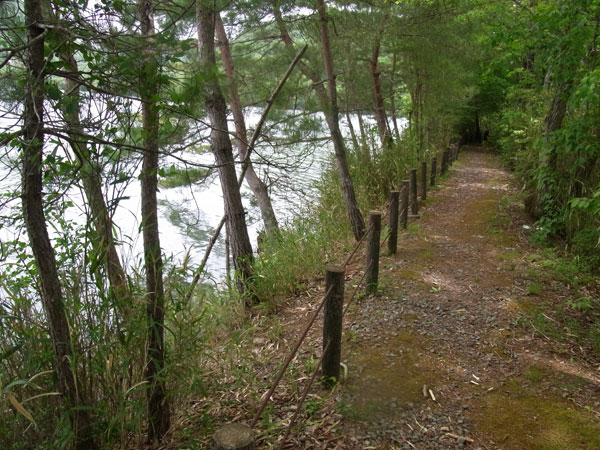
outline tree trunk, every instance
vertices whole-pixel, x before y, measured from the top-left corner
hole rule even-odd
[[[82,390],[74,374],[76,367],[68,319],[65,310],[54,251],[49,238],[43,207],[42,190],[42,168],[44,135],[43,131],[44,123],[44,43],[43,30],[39,25],[43,23],[42,8],[39,0],[25,0],[24,9],[29,47],[26,59],[28,74],[24,107],[23,149],[22,160],[22,203],[24,220],[40,280],[42,301],[46,316],[55,354],[55,366],[59,391],[64,399],[75,436],[77,449],[96,449],[97,445],[92,435],[91,417],[82,397]]]
[[[157,64],[154,58],[154,43],[152,37],[155,33],[152,0],[139,0],[141,32],[145,40],[145,58],[140,79],[140,96],[142,103],[142,115],[144,144],[141,180],[141,205],[143,236],[144,256],[146,276],[146,309],[148,324],[147,336],[145,377],[149,387],[147,391],[148,409],[148,440],[152,444],[160,441],[169,429],[170,423],[170,411],[166,394],[165,377],[164,310],[163,263],[159,235],[157,205],[157,180],[159,148],[158,142],[159,126],[159,108],[156,102],[159,89],[158,83]]]
[[[390,147],[393,143],[393,139],[388,125],[383,98],[381,91],[380,73],[378,63],[380,49],[381,43],[381,39],[387,19],[387,10],[383,17],[378,31],[375,37],[375,43],[373,47],[371,59],[369,62],[370,75],[373,86],[374,110],[379,133],[380,141],[383,148]]]
[[[333,65],[333,57],[331,51],[328,33],[328,18],[323,0],[316,0],[320,21],[319,26],[321,38],[324,64],[327,77],[327,88],[329,100],[329,112],[327,119],[334,145],[334,149],[339,170],[344,198],[347,206],[351,225],[356,240],[360,240],[364,234],[365,230],[364,220],[358,206],[346,156],[346,150],[339,126],[339,113],[337,103],[337,96],[336,83]]]
[[[397,56],[395,51],[393,56],[392,71],[392,81],[391,79],[392,90],[391,97],[390,97],[392,121],[394,126],[395,138],[399,140],[400,138],[400,130],[398,124],[396,112],[395,99],[395,74],[396,70]]]
[[[227,78],[227,84],[230,100],[230,105],[236,130],[236,144],[240,155],[240,159],[245,160],[248,151],[247,132],[241,102],[239,97],[235,70],[228,40],[220,15],[217,13],[215,17],[215,30],[218,42],[221,52],[221,57],[225,70]],[[254,169],[250,160],[248,160],[248,168],[246,172],[245,178],[256,199],[267,232],[278,232],[279,228],[269,194],[267,185],[259,178]]]
[[[479,112],[476,109],[475,114],[475,119],[474,117],[475,126],[475,143],[477,144],[481,144],[482,140],[482,136],[480,124]]]
[[[350,114],[348,109],[347,106],[345,111],[346,119],[348,121],[348,125],[351,136],[352,141],[355,153],[359,155],[360,148],[356,134],[352,123]]]
[[[71,147],[80,164],[84,192],[92,215],[91,220],[98,239],[91,239],[96,253],[101,259],[107,273],[110,285],[118,301],[122,303],[128,303],[129,292],[126,276],[117,251],[112,231],[113,224],[106,205],[102,191],[101,168],[92,162],[92,157],[86,142],[82,141],[83,129],[80,120],[80,107],[81,103],[79,85],[77,81],[69,78],[65,79],[66,87],[66,94],[75,100],[69,102],[70,108],[65,108],[64,115]],[[67,63],[72,74],[77,78],[79,74],[77,64],[70,49],[70,43],[65,43],[65,51],[62,55],[63,60]],[[127,311],[130,306],[129,304],[121,304]]]
[[[422,72],[417,68],[415,68],[415,86],[414,93],[411,93],[411,98],[413,106],[413,113],[412,118],[414,127],[414,131],[419,147],[419,154],[425,145],[425,124],[423,108],[423,99],[424,89],[422,81]]]
[[[358,120],[360,133],[362,150],[361,154],[363,154],[366,162],[370,163],[371,159],[369,148],[367,141],[367,136],[365,128],[364,121],[360,109],[357,113]]]
[[[342,191],[354,237],[358,240],[364,235],[365,229],[364,221],[356,200],[354,188],[350,174],[346,154],[346,148],[339,128],[336,86],[333,70],[333,64],[327,31],[327,19],[324,5],[322,1],[318,0],[317,5],[321,19],[320,27],[325,67],[328,79],[326,91],[318,74],[311,69],[306,63],[300,62],[298,66],[302,73],[311,80],[329,128],[334,147],[334,151],[341,183]],[[293,51],[293,43],[283,20],[276,0],[273,0],[273,7],[274,16],[285,45]]]
[[[552,174],[556,173],[557,157],[556,150],[551,140],[551,134],[561,128],[566,113],[568,100],[570,96],[573,83],[572,79],[566,82],[560,83],[554,96],[549,110],[545,120],[544,147],[539,158],[539,166],[541,171],[541,176],[537,184],[536,200],[534,210],[530,212],[536,218],[542,217],[552,206],[554,202],[552,191],[553,183]]]
[[[237,271],[237,280],[238,288],[242,294],[247,293],[248,283],[252,276],[252,268],[253,256],[245,219],[245,214],[237,181],[231,141],[228,133],[226,113],[226,104],[215,75],[211,75],[204,81],[204,98],[212,129],[211,134],[211,146],[218,166],[230,236],[231,252],[234,266]],[[200,63],[206,73],[213,73],[216,63],[214,43],[215,27],[215,15],[213,3],[209,0],[199,0],[197,14]]]

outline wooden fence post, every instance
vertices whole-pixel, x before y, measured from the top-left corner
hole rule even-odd
[[[421,198],[424,202],[427,198],[427,162],[423,161],[421,163]]]
[[[432,160],[431,167],[430,184],[431,186],[435,186],[435,182],[437,167],[437,157],[433,157]]]
[[[365,277],[366,289],[367,294],[372,294],[377,291],[379,267],[380,232],[381,230],[381,213],[377,211],[371,211],[369,214],[369,233],[367,237],[366,250],[366,273]]]
[[[410,194],[411,210],[411,214],[416,216],[418,213],[417,187],[417,170],[413,168],[414,169],[410,169]]]
[[[403,180],[402,182],[401,199],[402,197],[401,203],[400,220],[402,229],[407,229],[408,221],[409,196],[409,180]]]
[[[326,292],[328,292],[324,305],[323,344],[323,349],[324,353],[322,363],[322,368],[323,384],[327,387],[332,387],[339,379],[340,373],[341,351],[342,325],[344,294],[344,269],[341,267],[333,266],[326,269],[325,286]]]
[[[448,168],[449,151],[447,148],[443,153],[442,158],[441,175],[445,174]]]
[[[390,195],[388,213],[389,231],[388,244],[388,248],[389,254],[395,254],[397,251],[398,222],[399,206],[399,200],[400,192],[395,190],[394,191],[390,191]]]

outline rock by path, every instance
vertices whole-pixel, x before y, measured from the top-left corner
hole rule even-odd
[[[348,378],[340,391],[340,409],[344,418],[340,432],[346,437],[337,448],[458,449],[600,449],[600,422],[594,412],[600,404],[600,384],[592,368],[561,358],[554,345],[532,334],[521,322],[521,299],[527,296],[526,255],[530,250],[527,237],[528,220],[515,196],[518,190],[513,176],[501,167],[496,157],[476,147],[463,152],[441,189],[432,191],[421,218],[400,236],[398,254],[381,259],[381,295],[363,299],[352,308],[345,325]]]

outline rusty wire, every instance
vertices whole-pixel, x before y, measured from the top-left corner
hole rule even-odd
[[[319,367],[320,367],[331,342],[329,339],[323,350],[318,363],[301,396],[296,405],[296,409],[288,425],[284,436],[278,448],[280,450],[282,450],[289,436],[292,427],[300,411],[302,405],[319,372]],[[371,262],[365,271],[354,290],[342,313],[342,318],[344,317],[355,297],[363,282],[367,272],[373,262]]]
[[[372,260],[366,268],[362,276],[354,290],[354,291],[342,313],[342,318],[343,318],[348,310],[354,299],[365,278],[367,273],[373,263]]]
[[[342,266],[345,269],[350,262],[353,257],[360,247],[361,244],[363,243],[367,236],[370,232],[372,228],[373,227],[369,227],[365,232],[358,242],[355,245],[353,249],[346,260]]]
[[[300,346],[304,340],[315,321],[333,287],[332,285],[324,295],[319,305],[313,314],[303,332],[290,353],[286,359],[275,380],[262,401],[249,426],[253,429],[260,418],[268,402],[281,380],[287,368],[295,356]]]
[[[279,384],[287,368],[295,356],[300,346],[306,337],[316,318],[323,307],[326,299],[333,287],[333,285],[324,295],[321,301],[297,342],[285,361],[277,376],[262,401],[250,424],[250,428],[254,428],[261,416],[272,395]],[[347,266],[372,228],[370,227],[356,244],[349,256],[344,263],[343,268]]]
[[[315,321],[333,287],[332,285],[327,291],[303,331],[300,337],[285,361],[277,376],[261,402],[261,403],[250,424],[251,429],[255,427],[271,397],[281,381],[285,372],[292,361]],[[318,363],[296,405],[296,409],[288,425],[284,436],[278,448],[282,450],[289,437],[292,428],[309,391],[313,384],[317,376],[325,354],[329,346],[331,341],[328,341],[323,350]],[[371,261],[364,272],[342,312],[342,318],[345,316],[354,300],[365,278],[367,273],[373,262]],[[348,265],[372,229],[372,225],[365,232],[358,242],[357,242],[342,266],[345,269]],[[381,215],[382,222],[387,218],[389,203]],[[384,245],[391,233],[389,231],[380,244],[380,247]]]
[[[301,409],[301,407],[305,400],[307,395],[315,380],[325,355],[330,345],[331,341],[332,340],[328,340],[323,350],[317,366],[307,384],[301,396],[296,405],[296,409],[293,415],[290,420],[283,438],[278,448],[279,450],[283,449],[284,446],[290,434],[293,425]]]

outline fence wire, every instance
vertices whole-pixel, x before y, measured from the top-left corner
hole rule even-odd
[[[271,397],[281,381],[289,365],[296,355],[301,345],[304,341],[315,322],[327,299],[333,288],[332,285],[324,295],[292,350],[288,355],[284,363],[268,391],[264,396],[258,409],[250,424],[250,428],[254,428],[271,398]],[[279,450],[283,449],[300,412],[303,404],[318,374],[325,355],[331,343],[329,339],[324,347],[320,358],[316,367],[307,383],[300,397],[296,403],[296,408],[287,427],[284,435],[278,447]],[[364,281],[365,277],[374,261],[371,261],[365,269],[358,283],[352,293],[342,312],[342,318],[346,315]],[[342,267],[345,269],[350,263],[362,244],[373,229],[371,225],[356,244],[344,262]],[[384,246],[391,234],[391,230],[388,230],[385,236],[380,242],[380,248]],[[382,222],[387,219],[389,207],[389,201],[381,215]]]

